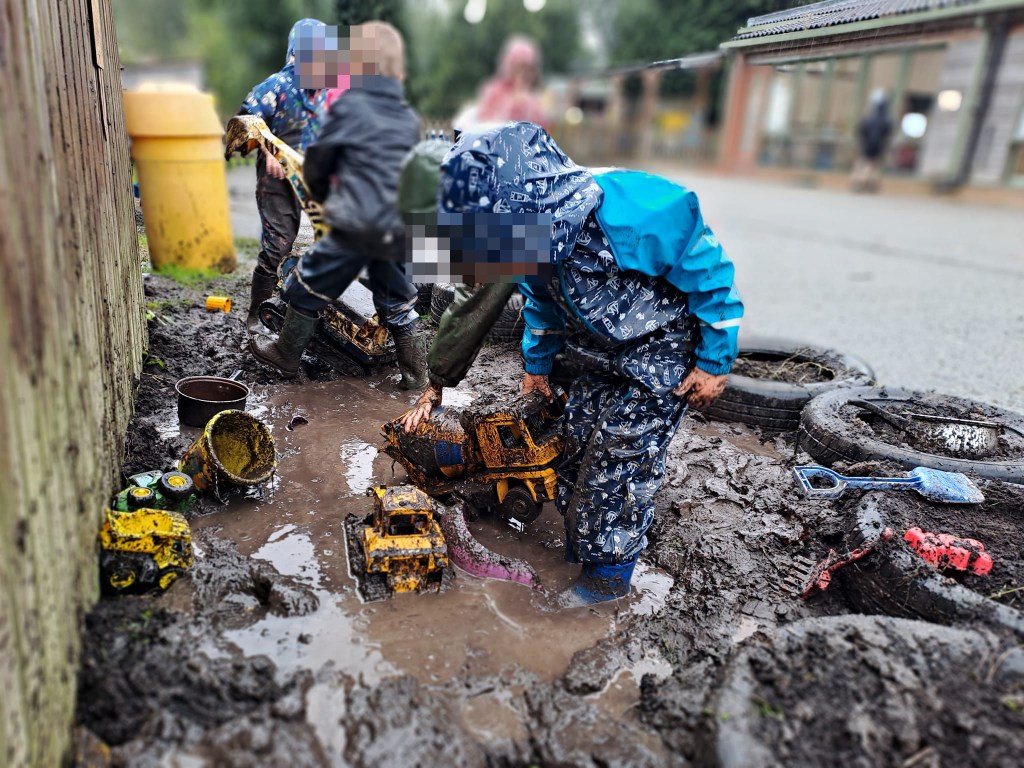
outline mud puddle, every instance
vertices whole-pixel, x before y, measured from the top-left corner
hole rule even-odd
[[[457,571],[452,586],[440,594],[404,595],[366,605],[359,600],[347,561],[342,522],[349,513],[364,515],[373,507],[364,490],[371,484],[404,482],[404,470],[378,451],[380,425],[403,411],[412,398],[385,377],[363,381],[339,380],[261,393],[259,409],[274,435],[281,458],[277,486],[263,498],[239,498],[194,520],[193,527],[234,542],[241,554],[266,562],[283,575],[295,577],[313,589],[320,607],[304,616],[265,615],[249,625],[224,631],[223,638],[246,657],[266,656],[274,661],[280,682],[306,671],[317,681],[307,695],[308,714],[321,742],[336,755],[347,744],[335,727],[345,710],[346,690],[352,686],[376,687],[391,677],[409,676],[428,689],[440,689],[451,702],[465,701],[464,726],[481,741],[519,739],[523,689],[529,684],[549,682],[564,674],[575,654],[624,627],[632,617],[656,613],[664,604],[674,580],[651,564],[638,567],[633,596],[596,609],[553,610],[550,596],[515,584],[477,579]],[[569,586],[579,568],[563,561],[564,535],[561,517],[549,508],[522,534],[487,516],[469,524],[474,533],[487,548],[532,563],[550,594]],[[470,393],[458,390],[446,402],[470,402]],[[639,688],[628,688],[631,706],[639,702]],[[287,429],[296,413],[301,413],[306,423]],[[478,681],[492,680],[478,692]]]

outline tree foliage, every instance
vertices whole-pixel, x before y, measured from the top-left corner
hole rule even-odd
[[[749,18],[805,4],[813,0],[620,0],[609,34],[612,62],[616,64],[636,64],[681,57],[689,54],[717,50],[720,44],[731,39]],[[662,79],[662,94],[671,96],[690,95],[695,85],[693,72],[668,72]],[[711,80],[710,114],[706,117],[713,123],[718,119],[717,111],[724,87],[724,76],[720,70]],[[635,94],[638,90],[638,83],[632,81],[630,91]]]
[[[465,0],[448,0],[446,15],[432,14],[421,9],[416,17],[416,36],[420,46],[414,67],[410,67],[409,95],[421,112],[428,116],[441,118],[450,117],[466,102],[472,99],[483,81],[494,73],[503,43],[512,34],[525,34],[535,39],[541,48],[545,73],[565,72],[579,62],[582,49],[579,30],[577,3],[572,0],[549,0],[541,11],[533,13],[526,11],[521,0],[488,0],[485,18],[476,25],[466,22],[463,15]]]
[[[404,32],[404,25],[403,0],[335,0],[334,23],[348,27],[374,20],[384,21],[390,23]]]
[[[195,58],[202,62],[208,85],[215,95],[219,111],[225,115],[234,113],[249,90],[284,64],[287,51],[287,36],[292,25],[301,18],[312,17],[334,24],[335,0],[145,0],[112,0],[122,58],[126,64],[171,58]]]
[[[648,62],[661,59],[675,58],[691,53],[716,50],[720,44],[732,38],[738,29],[746,25],[748,18],[804,4],[809,0],[790,0],[624,0],[619,3],[611,33],[612,61],[619,64]]]

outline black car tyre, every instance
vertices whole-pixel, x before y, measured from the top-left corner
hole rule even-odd
[[[865,420],[867,414],[859,409],[855,402],[865,400],[879,405],[904,403],[911,407],[929,407],[939,404],[947,408],[959,406],[966,419],[982,417],[988,421],[1001,424],[1018,445],[1024,440],[1024,415],[968,399],[889,388],[858,387],[823,393],[808,403],[800,420],[799,445],[819,463],[830,465],[836,462],[889,461],[906,468],[925,467],[952,472],[960,472],[977,477],[1019,484],[1024,483],[1024,455],[985,459],[960,458],[918,450],[907,445],[895,445],[881,439]]]
[[[417,299],[415,309],[418,314],[422,315],[426,314],[430,311],[431,307],[434,283],[413,283],[414,286],[417,290]]]
[[[519,342],[522,338],[525,322],[523,318],[524,297],[517,290],[509,299],[506,306],[488,334],[488,339],[497,342]],[[435,285],[431,303],[431,318],[434,323],[438,324],[442,315],[455,299],[457,285],[448,283],[440,283]]]

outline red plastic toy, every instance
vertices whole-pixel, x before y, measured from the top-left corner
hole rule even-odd
[[[991,556],[985,552],[984,544],[974,539],[958,537],[948,534],[925,532],[918,527],[908,529],[903,539],[926,561],[940,569],[953,569],[961,571],[969,571],[977,575],[987,575],[994,565]]]

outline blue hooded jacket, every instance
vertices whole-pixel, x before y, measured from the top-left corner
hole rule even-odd
[[[679,300],[683,312],[699,321],[700,338],[696,348],[696,366],[711,374],[728,374],[737,353],[737,336],[744,308],[734,284],[734,268],[702,216],[696,194],[661,177],[634,171],[593,172],[572,162],[541,127],[528,123],[512,123],[480,133],[464,133],[443,161],[438,203],[442,221],[445,214],[474,213],[551,214],[550,259],[562,288],[571,278],[564,268],[569,253],[588,236],[587,220],[596,219],[618,271],[625,280],[630,272],[644,276],[656,293],[651,302]],[[523,351],[527,373],[548,374],[554,357],[564,344],[565,315],[559,304],[570,306],[578,323],[607,343],[622,344],[623,336],[640,341],[649,328],[607,330],[586,320],[592,308],[582,311],[565,293],[554,303],[545,287],[526,283],[521,288],[526,300]],[[517,247],[503,231],[501,242],[506,258],[530,246]],[[621,314],[625,325],[631,321]]]
[[[318,20],[307,18],[294,23],[288,37],[288,50],[285,64],[282,69],[254,87],[243,102],[240,112],[260,116],[275,135],[290,146],[304,152],[317,136],[320,126],[319,115],[326,99],[326,90],[312,91],[300,88],[298,81],[297,62],[309,59],[316,48],[325,44],[326,25]]]

